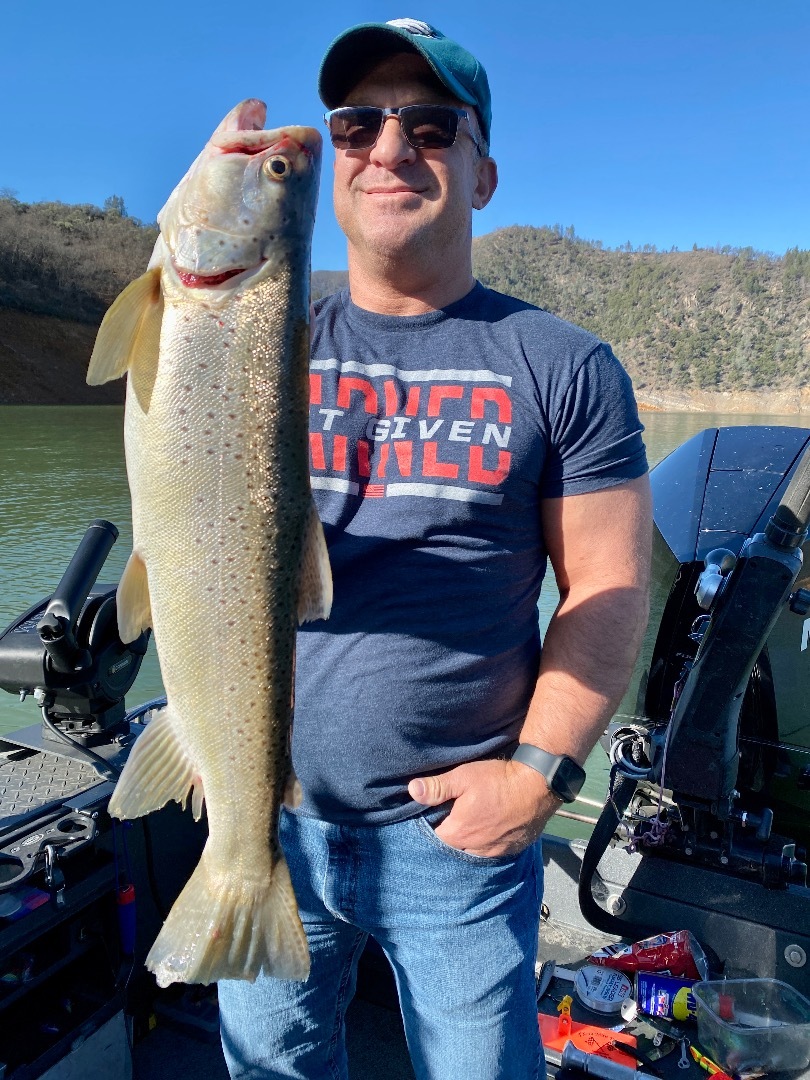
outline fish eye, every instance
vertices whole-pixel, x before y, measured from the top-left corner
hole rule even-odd
[[[263,169],[265,173],[270,179],[278,181],[287,179],[292,169],[289,159],[282,155],[275,155],[268,158],[263,164]]]

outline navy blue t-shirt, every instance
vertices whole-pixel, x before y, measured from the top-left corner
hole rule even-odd
[[[331,619],[305,625],[298,634],[292,759],[305,796],[301,811],[338,823],[380,823],[403,819],[422,810],[407,794],[408,780],[501,752],[517,739],[535,685],[541,648],[537,604],[547,562],[540,516],[540,500],[602,489],[642,475],[647,468],[640,424],[629,378],[609,348],[595,336],[544,311],[476,284],[468,295],[448,308],[418,316],[384,316],[357,308],[345,290],[317,304],[311,366],[310,455],[312,491],[324,528],[335,583]]]

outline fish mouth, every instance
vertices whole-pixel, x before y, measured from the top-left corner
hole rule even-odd
[[[214,288],[228,281],[237,276],[258,268],[257,267],[237,268],[215,274],[206,275],[180,269],[177,265],[173,263],[173,268],[179,280],[184,287],[192,289],[209,288]]]

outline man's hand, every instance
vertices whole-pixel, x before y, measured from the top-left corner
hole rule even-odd
[[[436,829],[436,835],[447,844],[475,855],[493,857],[520,853],[540,835],[549,819],[562,803],[550,793],[544,777],[523,763],[492,759],[463,764],[442,774],[412,780],[407,790],[414,800],[426,806],[435,806],[453,800],[452,810]]]

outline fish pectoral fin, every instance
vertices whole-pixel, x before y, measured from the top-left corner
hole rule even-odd
[[[303,798],[303,793],[300,781],[292,770],[286,784],[282,802],[284,806],[292,809],[296,809],[301,805]]]
[[[152,627],[151,603],[146,566],[140,555],[133,550],[120,580],[117,591],[117,611],[119,635],[124,645],[134,641],[146,629]]]
[[[99,385],[123,376],[127,370],[143,365],[150,369],[156,370],[163,310],[163,299],[160,283],[161,267],[154,267],[128,285],[116,299],[106,313],[99,330],[91,357],[87,378],[88,385]]]
[[[305,532],[298,603],[298,623],[329,617],[333,595],[332,577],[328,553],[322,525],[313,501],[310,506],[310,511]]]
[[[194,798],[201,803],[202,783],[193,763],[179,740],[171,706],[167,706],[155,715],[144,731],[135,742],[109,803],[110,816],[123,819],[139,817],[158,809],[173,799],[185,806],[190,788],[194,786]]]

